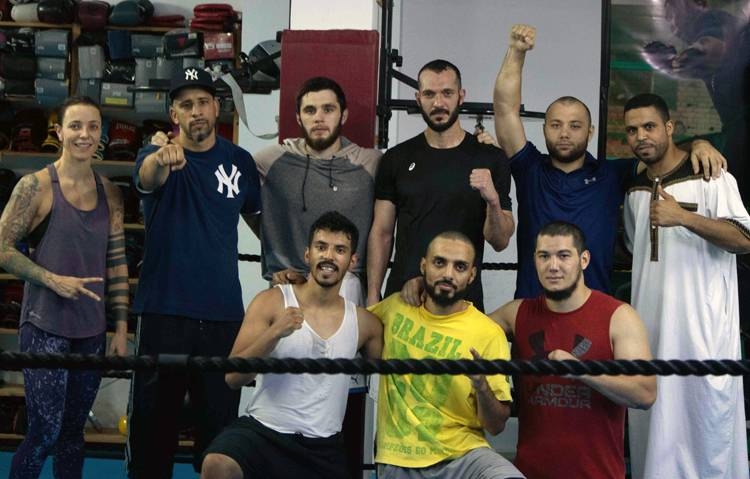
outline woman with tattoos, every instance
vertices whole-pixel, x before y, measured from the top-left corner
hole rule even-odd
[[[105,298],[116,319],[116,332],[110,346],[110,353],[125,355],[128,305],[128,279],[123,224],[123,203],[118,187],[94,172],[91,162],[101,136],[101,113],[97,103],[86,97],[73,97],[64,102],[60,109],[56,131],[62,145],[60,158],[43,169],[23,177],[15,188],[0,220],[0,267],[26,281],[19,330],[20,350],[27,352],[103,354],[105,343]],[[100,372],[57,369],[25,369],[23,373],[28,419],[28,433],[13,457],[10,478],[37,478],[48,454],[54,454],[54,477],[81,477],[84,453],[83,427],[100,384]],[[16,242],[27,240],[31,249],[30,258],[16,250]]]

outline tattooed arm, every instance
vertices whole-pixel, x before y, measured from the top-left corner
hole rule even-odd
[[[62,297],[76,299],[82,294],[99,301],[99,296],[87,289],[86,284],[92,282],[101,282],[103,278],[87,277],[83,278],[59,275],[49,271],[35,263],[17,250],[16,243],[26,237],[28,233],[40,223],[49,212],[51,201],[50,181],[47,172],[41,171],[23,177],[15,187],[0,220],[0,267],[26,281],[51,289]]]
[[[110,227],[106,261],[107,271],[107,282],[106,286],[107,306],[111,311],[114,317],[116,327],[115,334],[110,343],[109,353],[123,356],[127,354],[127,327],[129,290],[123,219],[124,210],[122,197],[119,188],[106,179],[102,178],[106,193],[110,214]]]
[[[37,218],[43,195],[39,177],[42,173],[37,173],[23,176],[15,187],[0,219],[0,266],[9,272],[25,280],[38,285],[47,285],[49,272],[37,265],[17,250],[16,243],[25,238],[30,231],[39,224],[42,218]]]

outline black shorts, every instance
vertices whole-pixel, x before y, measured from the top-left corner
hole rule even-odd
[[[240,465],[245,478],[287,479],[297,477],[328,479],[346,479],[348,476],[345,452],[341,432],[327,438],[308,438],[298,434],[286,434],[277,432],[269,428],[250,416],[242,416],[222,431],[206,449],[205,454],[215,453],[225,455],[235,460]]]

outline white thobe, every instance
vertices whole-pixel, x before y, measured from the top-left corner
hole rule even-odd
[[[644,171],[626,196],[624,218],[628,248],[633,252],[632,303],[646,324],[651,350],[656,359],[740,359],[740,342],[736,256],[716,246],[684,227],[657,227],[658,261],[651,260],[652,241],[649,218],[652,194]],[[700,377],[658,376],[657,401],[649,411],[629,410],[629,426],[632,478],[693,479],[748,479],[748,464],[742,378],[725,375]],[[684,167],[661,180],[664,189],[686,208],[706,217],[731,221],[744,234],[749,235],[750,219],[739,195],[735,179],[728,172],[709,182],[687,174]]]

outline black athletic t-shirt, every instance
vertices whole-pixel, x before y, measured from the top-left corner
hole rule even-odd
[[[376,177],[375,194],[376,199],[390,201],[396,205],[397,217],[396,246],[394,264],[386,286],[386,295],[399,291],[406,280],[420,275],[419,264],[431,239],[442,231],[454,230],[465,234],[473,241],[477,254],[475,262],[479,272],[482,263],[484,243],[483,228],[486,215],[486,204],[477,190],[472,189],[469,183],[469,177],[473,169],[486,168],[490,170],[503,210],[511,210],[510,189],[510,171],[508,159],[498,147],[479,143],[475,137],[467,132],[463,141],[456,148],[440,149],[430,147],[423,133],[388,150],[382,158]],[[478,274],[467,297],[478,309],[483,310],[483,299],[480,276]]]

